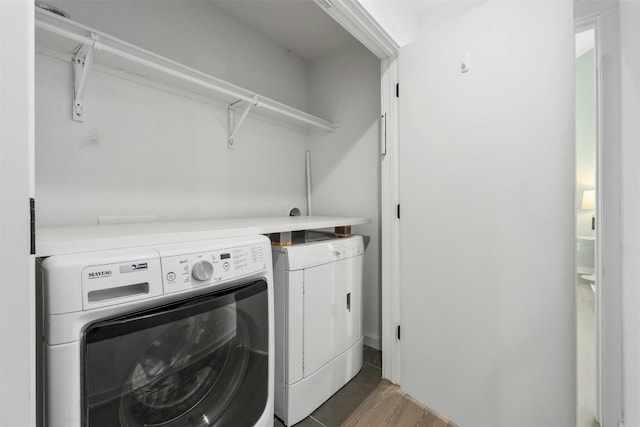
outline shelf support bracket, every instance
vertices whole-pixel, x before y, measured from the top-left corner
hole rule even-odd
[[[94,45],[93,43],[89,45],[83,43],[73,58],[74,74],[73,117],[72,115],[73,120],[81,122],[84,121],[83,109],[84,107],[84,93],[89,72],[93,63]],[[100,37],[95,33],[91,33],[91,38],[95,43]]]
[[[253,96],[253,102],[242,100],[229,105],[228,110],[228,138],[227,145],[229,149],[233,149],[234,138],[238,131],[240,127],[253,107],[258,106],[257,96]],[[241,103],[247,103],[245,109],[240,117],[236,123],[235,120],[235,110]]]

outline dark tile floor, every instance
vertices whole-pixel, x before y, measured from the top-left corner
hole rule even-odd
[[[364,362],[361,371],[348,383],[337,392],[327,401],[310,415],[299,423],[294,426],[299,427],[339,427],[349,416],[366,398],[376,387],[381,379],[381,365],[382,361],[381,352],[375,349],[365,346],[363,358]],[[274,427],[283,427],[284,425],[279,419],[274,418]]]

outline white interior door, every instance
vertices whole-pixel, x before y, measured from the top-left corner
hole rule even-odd
[[[400,154],[401,386],[405,392],[462,426],[575,426],[574,204],[573,101],[573,9],[571,1],[518,2],[491,0],[483,2],[442,2],[419,21],[417,39],[400,50]]]

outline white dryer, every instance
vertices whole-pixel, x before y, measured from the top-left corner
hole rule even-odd
[[[323,234],[306,232],[302,243],[281,247],[273,246],[276,344],[275,389],[275,413],[287,426],[295,424],[309,415],[358,373],[362,366],[363,344],[362,319],[363,259],[365,251],[362,237],[328,238]]]
[[[44,341],[45,425],[50,427],[143,426],[273,426],[273,296],[270,241],[263,236],[230,239],[202,241],[54,256],[39,261],[39,281],[44,292]]]

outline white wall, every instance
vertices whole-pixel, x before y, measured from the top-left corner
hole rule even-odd
[[[226,148],[227,123],[226,106],[220,103],[209,104],[137,83],[95,70],[90,74],[85,95],[85,121],[81,123],[70,120],[72,66],[59,60],[37,54],[36,63],[36,181],[39,226],[54,226],[96,224],[98,217],[131,216],[154,216],[160,220],[287,215],[292,206],[303,208],[305,202],[304,157],[309,138],[306,133],[249,115],[236,137],[233,151]],[[56,3],[78,20],[159,53],[264,94],[306,109],[308,67],[283,49],[230,19],[209,4],[198,2],[89,2]]]
[[[35,342],[34,289],[31,285],[34,267],[30,256],[28,202],[30,194],[30,158],[33,139],[31,116],[33,106],[31,97],[33,72],[32,43],[33,2],[26,1],[0,1],[0,113],[0,370],[0,426],[24,426],[35,425],[35,375],[34,368]]]
[[[461,426],[486,427],[575,426],[576,417],[574,254],[574,160],[573,9],[571,0],[535,1],[490,0],[482,2],[443,2],[419,21],[418,39],[402,48],[400,56],[401,255],[402,327],[402,389]],[[460,58],[465,49],[470,52],[471,71],[460,73]]]
[[[640,427],[640,409],[638,405],[640,398],[640,305],[640,291],[638,285],[640,281],[640,225],[640,160],[640,52],[637,47],[640,36],[640,3],[636,1],[621,0],[619,8],[621,68],[621,151],[623,180],[622,193],[622,215],[623,285],[622,294],[623,308],[623,359],[624,397],[623,406],[625,427]]]
[[[114,2],[94,0],[57,2],[75,20],[208,73],[331,120],[343,122],[338,132],[309,135],[250,115],[235,138],[235,150],[226,149],[226,107],[218,103],[209,104],[115,76],[96,69],[90,74],[85,95],[85,121],[81,124],[70,119],[72,69],[68,63],[42,55],[36,55],[36,177],[39,226],[95,224],[99,217],[154,216],[159,220],[286,215],[294,205],[305,211],[304,153],[311,148],[315,215],[372,216],[374,224],[353,229],[371,238],[365,261],[365,293],[364,330],[369,345],[380,347],[379,156],[380,64],[377,58],[362,47],[349,49],[309,65],[204,2]]]
[[[130,0],[121,1],[105,0],[51,0],[50,3],[63,8],[74,20],[216,77],[303,110],[307,109],[307,65],[299,58],[255,31],[225,14],[210,3],[202,0],[166,0],[162,1]]]
[[[311,149],[313,204],[313,215],[345,215],[372,218],[372,224],[354,227],[353,232],[370,237],[364,262],[364,319],[363,328],[366,344],[381,349],[380,284],[380,221],[379,190],[380,186],[379,163],[380,67],[380,60],[362,46],[348,49],[311,64],[309,101],[312,112],[322,117],[340,121],[340,127],[330,134],[314,134]]]

